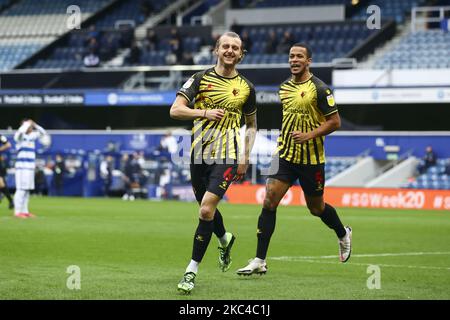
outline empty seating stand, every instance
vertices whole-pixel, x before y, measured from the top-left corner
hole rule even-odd
[[[328,157],[325,167],[325,175],[326,179],[330,179],[341,172],[355,164],[357,161],[357,159],[352,157],[350,158]]]
[[[27,38],[23,39],[0,39],[0,71],[7,71],[14,68],[17,65],[26,59],[46,45],[51,42],[53,38],[44,37],[46,38],[30,39]]]
[[[11,2],[3,0],[0,3],[0,10],[2,6],[11,5],[0,13],[0,54],[2,58],[0,62],[0,71],[7,71],[15,67],[68,31],[66,22],[67,20],[67,8],[74,3],[80,7],[81,13],[81,21],[86,19],[112,1],[113,0],[101,0],[97,1],[81,0],[76,1],[66,0],[44,0],[40,1],[26,0]]]
[[[111,9],[103,16],[95,21],[83,30],[73,30],[69,36],[67,41],[56,48],[47,57],[36,62],[32,68],[54,68],[71,69],[83,67],[83,58],[89,51],[87,41],[91,27],[95,26],[95,32],[98,34],[96,38],[98,42],[98,54],[102,62],[107,61],[115,56],[120,48],[126,48],[130,46],[129,41],[124,41],[123,32],[119,25],[131,25],[130,34],[133,39],[134,28],[143,22],[147,18],[141,13],[141,0],[122,0],[116,6]],[[155,13],[161,10],[169,4],[169,0],[160,1],[156,0],[151,1]],[[164,59],[159,58],[166,53],[162,53],[148,58],[148,55],[143,55],[145,59],[145,64],[149,58],[155,65],[165,64]]]
[[[1,13],[0,24],[0,37],[46,36],[57,36],[68,32],[66,23],[67,17],[67,9],[75,1],[68,0],[43,0],[39,1],[27,0],[23,0],[16,3]],[[76,1],[80,9],[83,21],[112,0],[101,0],[97,1],[81,0]]]
[[[405,17],[410,15],[411,8],[417,6],[424,5],[426,1],[424,0],[398,0],[394,1],[388,0],[378,0],[374,1],[371,1],[366,5],[361,8],[352,18],[356,20],[364,20],[368,18],[367,9],[370,5],[377,5],[382,13],[382,18],[389,18],[393,19],[398,23],[402,23],[405,21]]]
[[[410,33],[403,38],[393,49],[386,53],[375,63],[374,68],[379,69],[418,69],[441,68],[450,68],[450,33],[445,33],[440,30],[430,30],[426,31],[421,31],[414,33]]]

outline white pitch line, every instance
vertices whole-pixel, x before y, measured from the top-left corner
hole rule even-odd
[[[404,265],[384,264],[376,264],[377,266],[384,267],[406,268],[413,269],[424,269],[443,270],[450,270],[450,267],[425,266]],[[297,262],[318,263],[319,264],[341,264],[340,262],[322,261],[318,260],[300,259],[301,260],[294,260]],[[367,266],[372,265],[374,264],[366,263],[355,263],[351,262],[346,265]]]
[[[411,256],[434,255],[450,255],[450,252],[408,252],[404,253],[390,253],[368,254],[353,254],[350,256],[359,258],[360,257],[380,257]],[[289,256],[273,257],[269,259],[278,260],[299,261],[307,259],[335,259],[339,257],[336,255],[328,255],[324,256]]]
[[[329,261],[317,260],[318,259],[336,259],[339,257],[335,255],[330,255],[326,256],[287,256],[268,258],[273,260],[288,261],[303,262],[325,264],[341,264],[338,262],[333,262]],[[404,253],[391,253],[369,254],[352,254],[352,258],[359,257],[379,257],[402,256],[412,256],[435,255],[450,255],[450,252],[408,252]],[[383,264],[377,264],[378,266],[402,268],[421,269],[448,270],[450,270],[450,267],[425,266],[407,265]],[[348,265],[367,266],[374,263],[356,263],[352,262]]]

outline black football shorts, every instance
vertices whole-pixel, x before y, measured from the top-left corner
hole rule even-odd
[[[298,180],[305,194],[311,196],[320,196],[324,194],[325,175],[324,168],[324,164],[311,165],[297,164],[292,163],[276,156],[272,161],[271,168],[271,174],[267,177],[287,182],[292,185]],[[278,166],[276,163],[278,160]]]
[[[197,201],[200,203],[206,191],[208,191],[222,198],[227,190],[236,174],[238,165],[237,163],[227,164],[207,164],[204,163],[200,164],[191,164],[190,167],[192,185]]]

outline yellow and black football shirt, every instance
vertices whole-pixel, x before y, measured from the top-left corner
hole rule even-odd
[[[240,140],[239,132],[242,114],[250,115],[256,113],[256,99],[255,90],[253,84],[241,75],[239,74],[232,78],[222,77],[215,72],[214,67],[194,74],[177,93],[177,95],[182,95],[190,102],[194,101],[194,108],[204,110],[219,109],[223,109],[225,113],[224,117],[219,121],[211,121],[201,118],[195,119],[192,131],[192,138],[191,155],[196,159],[237,159],[239,154]]]
[[[325,117],[338,111],[332,92],[328,86],[313,75],[308,80],[298,83],[293,81],[292,78],[280,84],[279,95],[283,107],[282,128],[281,133],[278,139],[278,151],[280,157],[292,163],[312,165],[325,163],[324,141],[324,137],[318,137],[301,144],[295,144],[291,134],[294,131],[300,131],[305,133],[313,130],[318,127],[326,120]]]

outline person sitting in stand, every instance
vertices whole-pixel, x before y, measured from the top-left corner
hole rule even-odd
[[[431,146],[427,146],[425,152],[426,150],[424,157],[423,157],[421,162],[418,167],[419,174],[421,174],[425,173],[428,169],[429,168],[436,165],[437,159],[436,155],[433,150]]]

